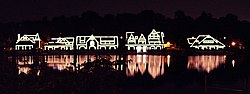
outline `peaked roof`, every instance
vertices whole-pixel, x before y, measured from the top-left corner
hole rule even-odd
[[[139,41],[144,41],[142,42],[146,41],[146,40],[143,34],[142,33],[138,40]]]
[[[74,38],[75,37],[65,37],[63,38],[59,37],[58,39],[57,37],[57,42],[61,42],[59,43],[66,42],[74,42]],[[69,40],[73,39],[72,41]]]
[[[130,34],[129,38],[128,39],[128,40],[132,40],[132,41],[136,40],[134,36],[132,35],[134,34]]]
[[[20,42],[21,41],[29,41],[34,44],[35,44],[36,41],[40,41],[40,38],[38,33],[35,35],[24,35],[21,37],[19,37],[21,38],[17,40],[16,44]]]
[[[160,32],[157,32],[154,28],[151,33],[150,32],[149,36],[152,34],[157,34],[158,37],[160,35],[158,33]]]
[[[94,40],[99,43],[96,39],[93,34],[92,34],[86,42],[86,43],[90,40]]]
[[[220,45],[225,46],[224,44],[220,42],[216,39],[209,35],[199,35],[196,39],[191,45],[190,47],[195,46],[193,45],[198,45],[204,42],[207,38],[211,38],[215,43]]]
[[[197,39],[193,37],[191,38],[187,38],[188,44],[191,44]]]

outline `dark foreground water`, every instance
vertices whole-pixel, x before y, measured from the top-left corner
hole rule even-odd
[[[191,56],[174,56],[168,55],[164,56],[160,55],[129,55],[127,56],[111,55],[49,55],[47,56],[20,56],[16,57],[6,56],[7,59],[1,65],[1,80],[0,84],[1,94],[6,93],[38,93],[45,94],[43,93],[70,94],[81,94],[86,93],[91,94],[95,93],[122,94],[138,94],[182,94],[186,93],[197,94],[237,94],[248,93],[249,84],[248,80],[250,71],[250,65],[246,56],[207,55]]]

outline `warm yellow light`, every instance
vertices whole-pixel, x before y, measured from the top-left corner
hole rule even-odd
[[[170,42],[166,42],[168,43],[164,44],[164,48],[169,47],[170,47],[171,43]]]
[[[237,44],[234,42],[232,42],[231,45],[234,46]]]
[[[167,42],[168,45],[170,45],[170,42]]]

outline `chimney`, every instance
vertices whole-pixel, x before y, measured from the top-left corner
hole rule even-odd
[[[18,34],[18,39],[16,40],[20,40],[20,34]]]

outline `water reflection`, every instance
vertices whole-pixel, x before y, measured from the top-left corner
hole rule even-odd
[[[22,73],[23,71],[23,73],[28,74],[31,69],[32,68],[26,67],[22,67],[18,66],[19,71],[18,74]]]
[[[38,56],[40,57],[32,56],[18,56],[16,60],[18,65],[19,73],[23,72],[24,73],[28,74],[32,70],[30,65],[33,64],[37,64],[46,63],[46,66],[57,70],[74,70],[76,69],[74,68],[79,66],[78,70],[84,68],[84,66],[80,66],[88,62],[92,63],[91,62],[97,59],[104,59],[108,60],[112,62],[115,62],[124,59],[118,55],[103,55],[99,56],[93,55],[76,55],[76,61],[74,61],[74,55],[49,55],[47,56]],[[125,72],[127,76],[134,76],[137,74],[145,75],[143,74],[147,73],[153,78],[155,78],[159,76],[164,75],[164,67],[171,67],[171,58],[173,58],[169,55],[165,56],[159,55],[127,55],[126,61],[127,59],[128,61],[127,65],[124,63],[115,63],[112,65],[113,69]],[[203,72],[204,71],[209,73],[210,72],[215,69],[219,66],[226,63],[226,56],[224,55],[202,55],[200,56],[188,56],[188,64],[186,65],[188,69],[195,69],[199,71],[199,72]],[[231,62],[233,67],[235,66],[235,62],[233,59]],[[173,61],[177,59],[174,58],[178,58],[183,59],[183,57],[174,57]],[[74,66],[73,62],[75,62],[77,66]],[[41,70],[37,70],[38,73]]]
[[[33,56],[18,56],[17,59],[18,65],[22,65],[33,64]]]
[[[148,71],[148,73],[153,77],[151,78],[156,78],[156,77],[164,74],[164,56],[152,55],[128,55],[128,60],[130,61],[127,66],[126,73],[127,76],[133,76],[137,73],[139,73],[143,75],[146,71],[147,69]]]
[[[48,55],[43,57],[41,56],[37,58],[33,56],[19,56],[18,55],[16,63],[17,62],[20,73],[22,72],[27,74],[31,69],[28,66],[35,63],[37,61],[38,64],[41,64],[42,62],[47,64],[47,67],[50,67],[57,70],[74,70],[73,61],[74,63],[74,55]],[[117,60],[118,58],[118,56],[116,55],[97,55],[99,56],[93,55],[76,55],[76,65],[86,64],[84,63],[89,62],[91,62],[97,59],[97,58],[101,59],[101,58],[109,60],[112,62]],[[82,68],[84,67],[80,67],[80,69]],[[43,60],[44,58],[44,62]]]
[[[125,67],[124,64],[117,64],[113,65],[113,68],[117,70],[126,71],[126,75],[129,76],[134,76],[136,73],[145,74],[145,72],[149,73],[152,77],[152,78],[156,78],[156,77],[164,74],[164,61],[166,62],[168,67],[170,66],[170,55],[166,56],[166,57],[158,55],[128,55],[127,58],[128,62],[129,61]],[[50,55],[42,57],[39,58],[44,58],[44,61],[47,65],[47,67],[50,67],[57,70],[74,70],[74,67],[72,63],[74,62],[74,55]],[[85,64],[85,63],[94,61],[95,60],[98,58],[100,59],[101,58],[106,59],[112,62],[113,62],[119,59],[119,56],[115,55],[104,55],[100,56],[90,55],[77,55],[76,62],[77,65]],[[20,74],[22,72],[28,74],[31,69],[31,68],[27,66],[34,63],[36,61],[33,56],[19,56],[17,59],[17,60],[19,71]],[[41,63],[43,59],[39,60],[39,64]],[[82,68],[84,67],[79,67]]]
[[[232,60],[232,65],[234,68],[235,64],[235,60]]]
[[[167,66],[170,67],[170,55],[167,55],[167,59],[165,56],[165,61],[167,61]]]
[[[204,71],[209,73],[211,71],[215,69],[219,66],[226,63],[226,56],[224,55],[202,55],[200,56],[188,56],[188,63],[187,68],[190,69],[195,69],[199,71],[199,72],[203,72]]]
[[[41,60],[42,62],[41,58],[43,57],[39,56],[35,57],[36,56],[18,56],[16,60],[17,60],[18,67],[17,65],[17,67],[19,70],[18,74],[22,73],[29,74],[31,73],[31,66],[29,65],[34,64],[41,64]],[[37,73],[39,76],[40,71],[38,70],[39,73]]]
[[[47,66],[50,67],[52,67],[54,69],[62,70],[70,67],[71,66],[73,65],[69,63],[73,63],[74,57],[73,59],[73,55],[50,55],[45,58],[45,62],[47,62]]]

